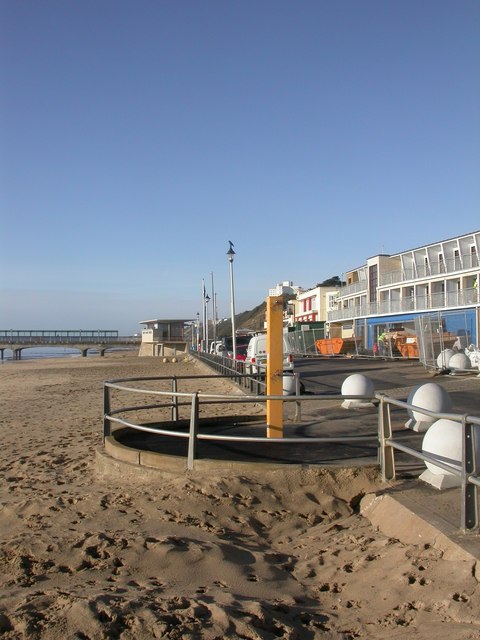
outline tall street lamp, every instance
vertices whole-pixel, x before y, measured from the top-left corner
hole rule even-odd
[[[205,333],[206,339],[205,350],[208,354],[209,350],[209,339],[208,318],[208,304],[210,300],[210,298],[208,294],[206,294],[205,299],[205,314],[206,326]]]
[[[205,346],[207,337],[206,334],[206,296],[207,296],[204,279],[202,279],[202,336],[202,351],[206,350]]]
[[[212,296],[212,329],[213,337],[214,353],[216,353],[216,319],[217,314],[216,305],[216,295],[214,285],[214,275],[212,271],[211,274]]]
[[[228,256],[230,268],[230,287],[231,309],[232,340],[232,344],[233,356],[234,361],[236,364],[236,340],[235,317],[234,287],[233,270],[233,264],[235,252],[233,249],[233,243],[229,240],[229,249],[226,255]]]
[[[196,314],[196,351],[200,351],[199,345],[200,341],[200,314],[198,311]]]

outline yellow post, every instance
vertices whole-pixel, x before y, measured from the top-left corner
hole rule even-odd
[[[283,396],[283,300],[282,296],[269,296],[266,301],[267,305],[267,369],[266,373],[267,391],[267,396],[273,395],[278,396]],[[267,400],[267,437],[283,437],[283,400]]]

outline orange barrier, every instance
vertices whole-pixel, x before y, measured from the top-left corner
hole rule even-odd
[[[327,338],[323,339],[315,340],[315,345],[318,352],[323,355],[336,355],[349,353],[354,351],[356,343],[354,338]]]
[[[418,358],[419,356],[417,343],[415,338],[397,337],[394,341],[395,347],[400,353],[402,357],[407,358]]]

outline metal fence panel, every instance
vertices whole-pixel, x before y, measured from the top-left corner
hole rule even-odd
[[[287,332],[286,337],[287,343],[293,354],[300,356],[304,356],[319,355],[315,344],[316,340],[324,338],[324,329],[317,328],[319,329],[298,330],[293,332]]]
[[[465,311],[451,312],[440,312],[425,314],[415,319],[415,327],[420,361],[427,368],[438,368],[437,359],[444,349],[451,348],[461,351],[468,347],[473,338],[473,329],[470,317]]]

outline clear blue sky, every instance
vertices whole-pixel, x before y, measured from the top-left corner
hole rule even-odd
[[[305,287],[363,264],[368,256],[399,251],[480,229],[480,2],[476,0],[110,0],[0,0],[0,328],[117,328],[123,333],[136,332],[140,320],[158,317],[194,317],[201,308],[201,282],[204,277],[209,291],[213,271],[220,317],[229,315],[228,239],[235,243],[236,311],[251,309],[265,299],[269,288],[286,279]]]

